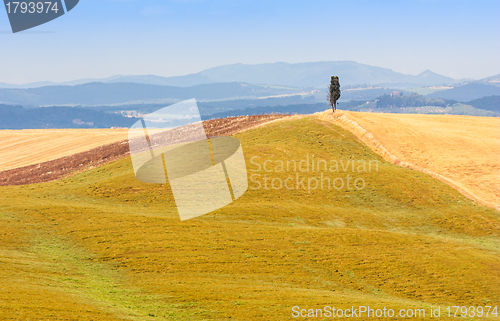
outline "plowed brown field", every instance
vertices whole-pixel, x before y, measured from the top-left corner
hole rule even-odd
[[[0,130],[0,171],[36,164],[47,161],[53,160],[85,151],[104,145],[120,141],[127,139],[127,129],[38,129],[34,130]]]
[[[385,114],[341,111],[337,111],[334,116],[329,110],[318,114],[320,118],[332,121],[351,131],[369,146],[375,150],[385,158],[393,163],[428,173],[458,189],[461,193],[488,206],[500,209],[500,118],[446,115]]]

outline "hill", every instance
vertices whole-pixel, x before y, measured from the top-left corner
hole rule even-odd
[[[500,87],[494,86],[478,83],[470,83],[463,85],[454,87],[454,88],[439,91],[428,94],[427,97],[441,98],[450,100],[465,101],[478,99],[487,96],[500,95]]]
[[[394,91],[391,95],[384,94],[373,99],[369,100],[358,100],[342,101],[338,103],[341,110],[379,113],[406,114],[466,115],[473,116],[496,117],[500,116],[499,106],[497,96],[487,97],[464,103],[458,103],[457,101],[423,96],[416,93],[398,92],[394,95]],[[238,100],[235,101],[219,102],[207,103],[210,107],[200,104],[200,111],[208,113],[203,115],[203,119],[210,119],[222,117],[249,115],[258,115],[279,113],[280,114],[310,114],[321,111],[328,108],[326,102],[320,102],[315,104],[307,103],[265,106],[263,100],[255,100],[247,101],[241,100],[241,105]],[[250,106],[242,110],[241,106]],[[215,113],[214,111],[223,109]],[[234,109],[230,107],[239,107]]]
[[[331,123],[310,117],[275,123],[237,135],[243,146],[250,176],[254,174],[248,192],[231,205],[196,219],[179,222],[169,185],[144,184],[135,180],[130,160],[126,158],[61,181],[24,186],[0,187],[2,269],[0,275],[3,281],[1,311],[3,318],[46,319],[55,315],[62,319],[88,319],[111,320],[121,319],[242,320],[270,320],[289,319],[294,306],[313,309],[328,306],[344,309],[362,305],[377,309],[425,309],[426,317],[421,315],[414,320],[428,320],[429,308],[440,306],[443,314],[447,305],[499,305],[500,289],[499,255],[500,249],[500,218],[498,212],[473,203],[445,184],[427,175],[387,163],[349,132]],[[297,175],[306,180],[322,176],[334,179],[364,179],[364,189],[350,187],[305,189],[294,183],[294,189],[256,187],[255,180],[264,185],[264,174],[275,184]],[[332,172],[323,167],[311,169],[312,159],[343,162],[358,160],[378,162],[377,169],[364,172],[343,170]],[[277,160],[310,163],[306,171],[276,169]],[[271,172],[263,168],[265,159],[272,161]]]
[[[496,95],[498,96],[492,96],[484,97],[467,102],[468,105],[472,105],[476,108],[492,111],[496,112],[500,112],[500,96]]]
[[[496,86],[500,86],[500,74],[497,75],[481,79],[476,81],[476,82],[485,84],[490,85]]]
[[[364,88],[344,89],[343,90],[344,86],[342,86],[342,91],[340,101],[353,100],[372,100],[379,96],[393,92],[396,89],[392,88],[384,88],[380,87],[376,88]]]
[[[179,87],[152,85],[132,83],[90,83],[72,86],[48,86],[36,88],[20,89],[0,89],[0,102],[11,104],[32,105],[96,105],[153,102],[172,103],[181,100],[195,98],[199,100],[210,100],[225,99],[237,97],[244,98],[252,98],[301,93],[301,90],[289,88],[273,88],[265,86],[259,86],[233,82],[234,83],[217,83],[187,87]]]
[[[432,98],[428,98],[423,96],[416,93],[405,94],[403,93],[398,93],[395,95],[389,95],[385,94],[376,98],[375,100],[376,108],[392,108],[411,107],[434,106],[445,107],[449,104],[457,103],[454,101],[446,101],[442,99]]]
[[[419,75],[409,75],[396,72],[390,69],[362,64],[352,61],[323,61],[325,62],[286,63],[282,62],[250,65],[244,64],[236,64],[219,66],[188,75],[171,77],[162,77],[154,75],[118,75],[102,79],[83,79],[61,83],[58,85],[78,85],[92,82],[115,83],[133,83],[168,86],[188,87],[205,84],[224,82],[242,82],[246,83],[298,87],[326,88],[331,75],[339,75],[342,85],[368,84],[389,87],[406,87],[429,86],[456,83],[454,79],[437,74],[427,69]],[[0,84],[0,88],[30,88],[51,85],[56,83],[44,82],[21,85]]]
[[[494,146],[500,146],[500,118],[462,116],[365,113],[341,111],[333,115],[329,112],[322,113],[322,118],[336,123],[346,128],[354,133],[368,145],[392,162],[430,174],[458,189],[465,195],[493,208],[500,209],[500,197],[498,193],[500,186],[498,179],[500,164],[500,157],[499,150]]]
[[[389,87],[393,86],[422,85],[433,85],[453,83],[453,79],[426,71],[417,76],[401,74],[388,69],[361,64],[351,61],[333,61],[331,62],[314,62],[290,64],[281,62],[275,63],[251,65],[241,64],[226,65],[208,69],[192,75],[172,78],[171,80],[179,82],[200,81],[223,82],[243,81],[248,83],[302,87],[324,88],[332,74],[339,75],[343,85],[356,84],[380,84]]]
[[[124,117],[120,115],[106,113],[101,111],[86,108],[60,107],[52,107],[34,108],[28,109],[21,106],[15,106],[0,104],[0,129],[31,129],[54,128],[98,128],[127,127],[131,126],[137,119],[133,118]]]

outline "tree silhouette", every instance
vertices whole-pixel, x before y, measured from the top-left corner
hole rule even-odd
[[[328,88],[327,100],[328,100],[332,108],[333,112],[335,112],[337,105],[337,100],[340,98],[341,94],[340,85],[338,76],[332,76],[331,78],[331,82]]]

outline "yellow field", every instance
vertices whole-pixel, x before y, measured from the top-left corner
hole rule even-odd
[[[387,114],[339,111],[334,115],[329,110],[319,116],[326,120],[331,120],[352,132],[365,143],[393,163],[425,172],[449,184],[466,196],[496,209],[500,209],[500,118],[445,115]]]
[[[39,163],[56,159],[62,157],[89,150],[96,147],[127,139],[127,135],[128,129],[35,129],[31,130],[0,130],[0,171],[6,170]]]
[[[130,156],[57,181],[21,186],[0,186],[0,320],[255,320],[329,320],[333,318],[292,318],[293,307],[320,309],[327,305],[342,309],[360,306],[422,312],[410,320],[458,320],[445,316],[447,306],[488,307],[500,307],[500,213],[471,201],[446,184],[426,174],[389,163],[360,141],[356,136],[333,123],[310,116],[289,121],[277,122],[236,135],[244,151],[250,180],[248,191],[232,204],[191,220],[180,222],[170,184],[144,184],[136,179]],[[351,164],[354,160],[378,163],[372,170],[360,170],[342,166],[337,170],[313,165],[321,160]],[[308,182],[323,179],[346,181],[349,175],[352,181],[363,180],[363,188],[354,188],[342,182],[342,187],[330,188],[330,183],[308,189]],[[302,167],[279,170],[278,161],[310,164]],[[462,320],[498,320],[498,314],[475,318],[465,318],[458,315]],[[429,317],[430,308],[441,308],[441,318]],[[291,177],[291,188],[279,185]],[[376,320],[397,320],[410,319],[395,317]],[[364,315],[356,320],[376,319]]]
[[[393,163],[425,172],[449,184],[466,196],[488,206],[499,209],[500,201],[500,119],[487,117],[434,115],[396,114],[384,114],[338,111],[333,116],[330,110],[319,114],[320,119],[333,121],[352,132],[365,143],[385,158]],[[107,144],[127,139],[127,129],[52,129],[48,130],[0,130],[0,171],[39,163],[74,154]]]

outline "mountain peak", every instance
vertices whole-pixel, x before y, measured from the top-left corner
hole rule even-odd
[[[422,83],[427,83],[427,85],[440,85],[456,83],[455,79],[438,74],[428,69],[421,73],[416,76],[415,77],[421,80]]]
[[[442,76],[435,73],[428,69],[426,69],[426,70],[416,76],[424,77],[435,76],[435,75]]]

